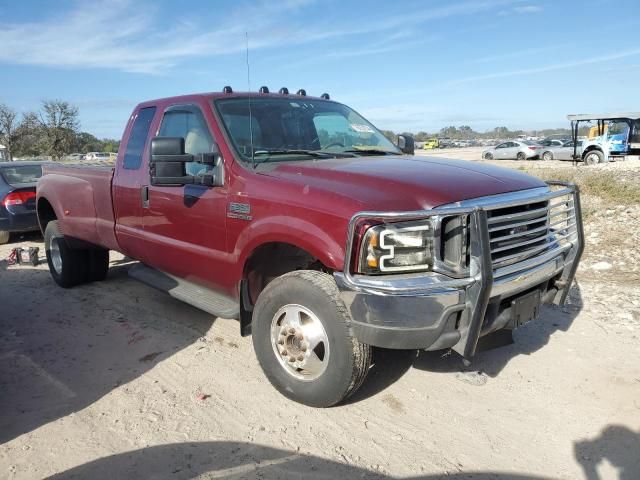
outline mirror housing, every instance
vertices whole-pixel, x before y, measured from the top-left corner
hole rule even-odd
[[[397,145],[400,150],[405,154],[414,155],[415,151],[415,145],[414,138],[409,135],[398,135],[397,140]]]
[[[223,163],[217,145],[213,144],[215,152],[193,155],[185,153],[185,140],[181,137],[154,137],[151,141],[149,169],[150,169],[151,185],[178,186],[193,184],[197,184],[214,187],[224,185]],[[197,175],[188,175],[186,169],[186,163],[196,162],[205,165],[212,165],[213,169]]]

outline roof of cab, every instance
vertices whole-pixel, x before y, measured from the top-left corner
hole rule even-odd
[[[326,99],[319,97],[308,95],[299,95],[294,93],[282,94],[275,92],[266,93],[254,92],[234,92],[229,93],[219,92],[210,92],[198,93],[148,100],[140,103],[139,106],[151,106],[161,104],[166,104],[178,102],[187,102],[204,98],[208,100],[213,100],[221,98],[272,98],[307,99],[329,101],[333,101],[330,99]]]

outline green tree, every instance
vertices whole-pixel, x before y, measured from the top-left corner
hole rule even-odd
[[[43,145],[45,152],[55,159],[59,160],[63,156],[71,152],[79,126],[78,115],[78,108],[64,101],[54,100],[44,100],[42,103],[42,111],[40,114],[40,122],[43,133]]]

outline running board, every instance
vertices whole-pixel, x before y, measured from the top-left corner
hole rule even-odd
[[[234,319],[239,319],[239,303],[228,297],[213,290],[149,267],[139,262],[128,270],[129,276],[166,293],[175,298],[206,312],[221,318]]]

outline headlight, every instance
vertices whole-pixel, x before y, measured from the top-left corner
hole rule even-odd
[[[434,230],[430,220],[416,222],[408,222],[378,225],[371,227],[366,231],[361,244],[358,271],[363,274],[379,274],[399,272],[415,272],[431,270],[433,266],[433,246]]]

